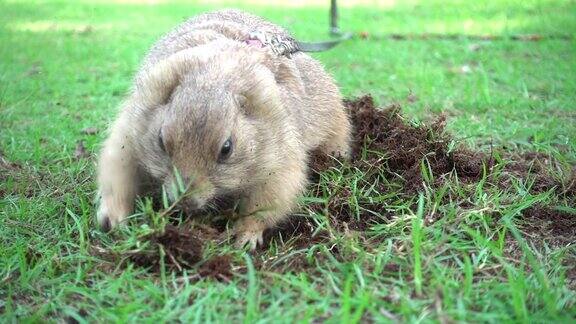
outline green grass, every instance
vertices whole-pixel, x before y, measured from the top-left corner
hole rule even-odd
[[[150,230],[143,223],[116,236],[123,238],[118,242],[94,229],[94,158],[74,160],[76,143],[82,140],[94,156],[142,57],[154,40],[188,16],[216,7],[182,1],[152,5],[131,1],[0,1],[0,149],[5,159],[22,165],[22,171],[0,170],[0,322],[72,319],[82,321],[207,321],[282,322],[322,320],[333,322],[381,321],[568,322],[576,317],[575,267],[576,253],[574,244],[554,245],[554,237],[526,232],[521,213],[536,204],[575,213],[574,200],[548,192],[537,194],[528,192],[529,181],[518,179],[505,188],[492,187],[484,181],[471,185],[453,181],[406,199],[390,186],[390,192],[374,193],[361,172],[331,170],[323,174],[324,188],[353,187],[349,206],[359,214],[363,202],[376,198],[394,218],[389,222],[370,226],[370,238],[330,228],[326,215],[303,207],[303,214],[312,213],[318,227],[332,233],[331,244],[313,244],[305,248],[271,246],[269,251],[250,256],[225,244],[211,244],[206,255],[232,254],[235,274],[231,281],[197,280],[192,270],[182,275],[165,269],[156,274],[128,263],[104,258],[96,248],[123,250],[133,246],[138,235]],[[576,43],[572,40],[511,41],[507,36],[521,34],[576,35],[576,4],[572,1],[411,1],[371,8],[363,6],[341,8],[341,28],[378,34],[420,34],[425,33],[504,36],[503,40],[481,41],[468,38],[404,40],[351,40],[328,52],[315,55],[337,79],[346,97],[371,92],[380,104],[400,103],[408,117],[423,120],[443,111],[448,117],[448,129],[457,140],[487,151],[491,145],[519,152],[534,151],[549,154],[566,167],[576,162]],[[326,38],[327,6],[295,7],[270,6],[255,1],[240,6],[289,28],[303,41]],[[296,256],[306,256],[305,272],[285,265]],[[88,126],[101,130],[96,136],[81,133]],[[149,206],[141,208],[144,216],[154,215]],[[466,64],[471,73],[453,72]],[[427,173],[423,162],[424,179],[439,176]]]

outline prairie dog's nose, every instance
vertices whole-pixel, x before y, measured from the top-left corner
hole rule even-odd
[[[203,208],[203,204],[201,200],[194,197],[187,197],[183,202],[183,206],[185,211],[191,212],[200,210]]]
[[[201,204],[199,200],[193,197],[191,197],[188,201],[188,202],[192,208],[197,209],[199,209],[201,206]]]

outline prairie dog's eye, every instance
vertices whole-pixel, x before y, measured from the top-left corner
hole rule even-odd
[[[231,138],[228,138],[223,144],[220,150],[219,156],[218,159],[219,162],[222,162],[229,158],[231,154],[233,149],[233,145],[232,140]]]
[[[158,138],[158,142],[159,146],[163,152],[166,152],[166,149],[162,133],[162,131],[159,131]]]

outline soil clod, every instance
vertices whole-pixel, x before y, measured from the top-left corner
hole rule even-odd
[[[188,229],[169,224],[165,226],[163,233],[154,233],[147,238],[151,246],[150,248],[133,254],[131,258],[135,264],[156,270],[160,269],[162,258],[166,266],[171,269],[180,271],[190,268],[202,259],[202,249],[203,243],[194,233]]]
[[[198,271],[199,276],[203,278],[210,278],[215,279],[221,281],[229,281],[233,277],[232,268],[232,255],[219,255],[211,258],[201,265]]]
[[[521,226],[523,230],[532,233],[536,233],[536,237],[542,241],[546,241],[546,243],[551,244],[557,247],[576,243],[576,214],[563,210],[540,205],[536,205],[526,209],[523,213],[522,222]]]

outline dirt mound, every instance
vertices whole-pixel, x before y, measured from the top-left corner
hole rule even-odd
[[[539,153],[514,154],[499,152],[509,160],[495,159],[493,153],[479,152],[457,145],[445,131],[445,118],[441,117],[429,125],[407,121],[400,113],[400,107],[396,105],[377,110],[371,97],[365,96],[359,99],[344,101],[349,110],[354,129],[352,160],[342,164],[330,157],[314,152],[311,156],[311,195],[321,201],[306,205],[309,210],[328,217],[332,227],[346,234],[367,232],[373,224],[386,223],[392,215],[377,201],[370,199],[352,202],[354,196],[351,188],[335,183],[318,184],[323,181],[321,174],[334,167],[343,177],[350,176],[355,170],[363,173],[362,181],[373,186],[375,191],[385,193],[393,189],[411,198],[426,186],[436,188],[457,176],[459,182],[473,184],[485,178],[493,185],[503,188],[509,186],[513,178],[532,179],[530,190],[536,193],[555,189],[557,194],[574,199],[574,176],[563,183],[546,172],[554,162],[550,157]],[[133,263],[153,269],[158,269],[162,253],[166,254],[163,261],[171,269],[180,271],[197,267],[199,276],[227,281],[233,275],[231,256],[218,256],[201,263],[203,243],[224,235],[225,226],[214,225],[215,227],[184,224],[179,226],[170,225],[160,234],[155,234],[146,238],[154,248],[130,256]],[[325,231],[317,231],[315,223],[309,218],[292,216],[288,221],[265,233],[265,246],[275,241],[280,243],[290,241],[292,248],[304,248],[313,244],[330,242],[330,235]],[[527,224],[540,224],[524,229],[566,237],[567,241],[574,241],[576,237],[574,217],[541,207],[525,210],[524,217]],[[291,269],[297,269],[304,265],[306,261],[293,259]],[[497,178],[490,178],[495,168],[502,174]]]
[[[475,181],[481,176],[483,165],[491,164],[491,160],[484,154],[463,149],[449,150],[450,137],[444,132],[445,122],[444,115],[439,118],[429,126],[423,124],[413,125],[406,121],[400,113],[400,106],[394,105],[380,111],[375,107],[372,97],[365,96],[357,100],[345,102],[350,111],[352,122],[355,128],[353,153],[355,166],[364,168],[366,164],[384,163],[390,175],[399,175],[399,180],[403,180],[405,191],[410,192],[418,191],[421,187],[423,181],[421,169],[427,166],[433,175],[442,175],[456,170],[461,180]],[[364,151],[365,155],[361,156]]]

